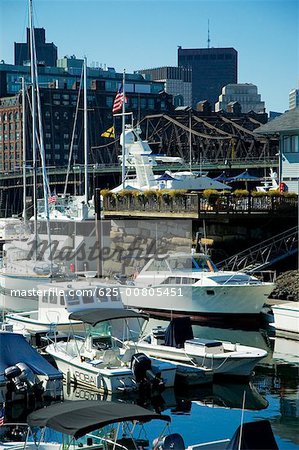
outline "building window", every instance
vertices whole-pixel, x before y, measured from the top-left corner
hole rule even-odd
[[[113,103],[113,97],[109,96],[107,96],[106,99],[106,106],[110,108],[112,107]]]
[[[289,136],[283,136],[282,146],[283,150],[283,153],[298,153],[299,151],[299,136],[295,135],[291,135]]]

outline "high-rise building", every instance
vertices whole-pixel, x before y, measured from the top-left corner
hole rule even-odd
[[[74,124],[74,119],[78,97],[78,91],[80,76],[72,75],[61,68],[51,68],[39,67],[39,76],[49,86],[40,88],[41,111],[43,127],[46,162],[48,166],[67,166]],[[17,66],[2,64],[0,68],[0,173],[14,172],[22,168],[22,98],[20,94],[20,75],[26,79],[27,84],[30,84],[30,68],[26,66]],[[101,137],[101,133],[105,131],[115,123],[117,136],[121,131],[121,118],[113,118],[112,107],[117,90],[122,80],[122,74],[112,71],[88,68],[87,72],[88,106],[88,128],[90,148],[94,149],[90,155],[90,163],[108,163],[115,162],[116,154],[113,149],[109,151],[95,150],[98,146],[107,144],[107,138]],[[140,120],[146,115],[173,111],[172,96],[163,91],[163,83],[147,81],[139,74],[127,74],[126,96],[127,100],[126,106],[127,110],[133,113],[134,119]],[[73,145],[73,164],[83,164],[83,93],[81,93],[77,124]],[[29,153],[32,146],[32,121],[30,115],[30,107],[27,103],[26,132],[27,149]],[[27,159],[30,166],[32,159],[32,155],[28,154]],[[1,96],[1,87],[4,92]]]
[[[216,103],[223,87],[231,83],[238,83],[238,52],[233,48],[205,48],[185,49],[178,47],[178,66],[183,67],[187,67],[192,69],[192,104],[194,108],[198,102],[208,100],[212,106]]]
[[[45,32],[44,28],[34,28],[35,45],[36,49],[37,61],[38,65],[46,66],[51,67],[55,67],[57,59],[57,48],[52,41],[52,43],[46,43]],[[14,43],[14,65],[26,65],[30,60],[30,31],[27,27],[27,43]]]
[[[298,107],[299,105],[299,88],[298,88],[290,91],[289,96],[289,108],[290,110]]]
[[[162,67],[149,69],[143,69],[136,72],[143,74],[142,75],[146,78],[155,81],[163,82],[165,91],[173,96],[173,103],[175,107],[180,106],[191,106],[192,102],[192,71],[190,68],[180,67],[175,67],[166,66]]]
[[[233,102],[237,102],[241,105],[241,110],[243,113],[247,113],[251,111],[258,113],[265,112],[265,103],[261,100],[261,96],[258,92],[258,89],[256,85],[249,83],[240,83],[238,84],[229,84],[222,88],[222,92],[218,100],[215,105],[215,111],[226,110],[229,103]]]

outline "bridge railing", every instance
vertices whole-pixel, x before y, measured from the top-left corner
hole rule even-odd
[[[104,197],[103,202],[104,211],[109,212],[127,212],[154,213],[174,213],[182,215],[185,213],[192,213],[199,217],[202,215],[235,214],[278,213],[287,213],[296,211],[298,206],[298,196],[275,195],[267,195],[256,197],[251,195],[239,196],[232,193],[213,196],[207,198],[202,194],[197,193],[175,194],[172,195],[155,193],[147,194],[138,194],[132,192],[125,195],[121,194],[109,194]]]

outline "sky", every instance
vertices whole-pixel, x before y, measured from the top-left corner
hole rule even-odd
[[[299,87],[299,0],[50,0],[33,0],[34,26],[46,28],[46,40],[55,44],[58,48],[58,57],[74,55],[78,58],[87,57],[89,65],[96,63],[113,67],[119,72],[125,70],[131,73],[138,69],[177,65],[177,47],[190,48],[203,48],[207,47],[209,21],[211,47],[234,47],[238,52],[238,82],[256,84],[268,111],[276,111],[283,112],[288,109],[288,98],[290,90]],[[28,0],[0,0],[0,60],[13,64],[14,42],[25,42],[28,23]]]

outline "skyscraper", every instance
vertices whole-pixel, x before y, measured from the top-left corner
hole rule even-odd
[[[35,28],[34,31],[37,59],[37,64],[55,68],[57,59],[57,48],[52,41],[52,43],[46,43],[45,36],[45,28]],[[27,27],[27,43],[14,43],[14,65],[25,65],[30,59],[30,31]]]
[[[223,87],[231,83],[237,83],[238,71],[237,59],[238,55],[237,51],[233,48],[212,48],[190,49],[185,49],[178,47],[178,66],[187,67],[192,68],[192,104],[194,108],[199,101],[208,100],[212,106],[216,103]]]

